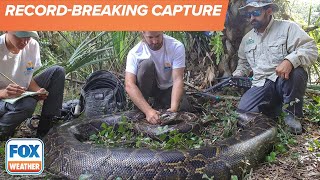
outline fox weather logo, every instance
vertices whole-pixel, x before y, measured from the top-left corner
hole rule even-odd
[[[5,147],[6,170],[8,174],[15,175],[37,175],[41,174],[44,168],[44,146],[43,142],[39,139],[33,138],[14,138],[8,140]]]

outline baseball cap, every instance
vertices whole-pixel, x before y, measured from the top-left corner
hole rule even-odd
[[[39,39],[38,33],[35,31],[17,31],[14,33],[17,37],[22,38],[27,37],[31,37],[37,40]]]
[[[263,7],[269,5],[272,7],[273,11],[273,12],[277,12],[279,9],[278,5],[272,2],[274,1],[271,0],[246,0],[245,5],[239,8],[239,10],[244,10],[248,7],[250,6],[253,7]]]

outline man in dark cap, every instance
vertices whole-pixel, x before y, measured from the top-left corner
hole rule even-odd
[[[253,70],[253,86],[243,96],[240,101],[238,108],[241,111],[261,112],[270,116],[277,116],[284,110],[285,116],[284,120],[290,131],[295,134],[302,134],[302,127],[299,120],[303,115],[302,109],[303,103],[303,98],[306,89],[308,76],[306,70],[308,66],[312,65],[317,58],[318,52],[316,45],[313,39],[309,37],[307,33],[292,21],[277,20],[273,18],[273,13],[279,10],[278,6],[270,0],[247,0],[245,4],[240,10],[245,16],[253,27],[243,38],[238,51],[239,60],[237,69],[233,72],[233,76],[243,76],[248,74]]]
[[[37,132],[38,137],[44,136],[49,130],[52,124],[51,120],[56,116],[60,116],[60,111],[62,104],[64,87],[65,75],[64,69],[59,66],[54,66],[49,68],[39,75],[33,78],[33,73],[41,67],[39,43],[36,41],[39,37],[36,31],[9,31],[0,36],[0,119],[0,140],[5,140],[13,135],[15,128],[23,121],[32,116],[38,100],[44,100],[41,116]],[[2,99],[14,98],[19,96],[26,91],[40,92],[42,94],[36,97],[25,97],[12,104],[4,101]]]

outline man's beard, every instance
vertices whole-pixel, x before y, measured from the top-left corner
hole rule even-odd
[[[155,51],[158,50],[162,47],[162,43],[158,43],[160,44],[149,44],[149,47],[150,49]]]
[[[253,21],[250,23],[254,29],[259,30],[263,25],[261,22],[257,21]]]

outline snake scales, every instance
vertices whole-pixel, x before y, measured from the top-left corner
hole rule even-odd
[[[276,137],[276,128],[274,122],[261,114],[257,114],[245,113],[242,117],[244,124],[251,124],[251,127],[246,128],[230,138],[219,142],[214,146],[200,149],[186,150],[158,150],[126,148],[103,148],[88,144],[83,143],[78,139],[83,139],[88,138],[90,134],[95,133],[99,130],[101,123],[106,122],[110,124],[116,123],[121,117],[120,115],[114,115],[92,120],[85,119],[72,121],[52,129],[44,139],[45,147],[45,166],[48,171],[60,177],[71,179],[78,179],[81,175],[86,174],[92,179],[115,179],[119,177],[122,179],[201,179],[203,174],[207,174],[210,177],[214,176],[214,179],[230,179],[231,174],[241,176],[244,169],[249,169],[256,166],[266,155],[271,149]],[[133,116],[130,113],[125,116]]]

